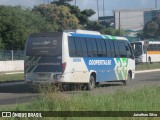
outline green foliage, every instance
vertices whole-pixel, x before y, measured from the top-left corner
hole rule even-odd
[[[89,21],[89,17],[90,17],[95,14],[95,13],[96,12],[91,9],[85,9],[87,10],[83,10],[81,13],[81,15],[79,19],[81,24],[84,25],[86,25]]]
[[[59,5],[57,6],[63,5],[69,8],[71,10],[69,10],[71,14],[75,15],[78,19],[80,24],[82,25],[86,25],[89,20],[89,16],[90,17],[95,14],[95,11],[91,10],[93,9],[88,9],[81,11],[79,8],[79,7],[72,5],[71,5],[67,2],[74,1],[72,0],[61,0],[52,2],[50,3],[54,4]]]
[[[119,30],[121,31],[111,28],[104,28],[106,29],[102,29],[101,32],[103,34],[105,34],[117,36],[123,36],[125,32],[123,31],[125,30]]]
[[[10,74],[8,75],[4,73],[0,73],[0,83],[3,82],[7,82],[20,81],[24,80],[24,74],[22,73],[14,74]]]
[[[123,36],[124,35],[124,31],[122,29],[121,31],[111,28],[109,28],[104,25],[103,25],[96,21],[90,21],[86,24],[88,25],[84,28],[86,29],[95,31],[99,31],[103,34],[105,34],[117,36]]]
[[[105,27],[98,22],[96,21],[89,21],[86,27],[86,29],[90,30],[99,31],[105,29]]]
[[[35,100],[31,100],[33,101],[29,103],[18,104],[14,106],[9,106],[1,107],[1,110],[10,111],[25,111],[30,110],[31,107],[33,112],[34,111],[155,111],[159,110],[160,106],[160,101],[159,103],[160,96],[159,92],[160,88],[160,86],[152,86],[150,87],[146,87],[136,90],[131,89],[127,92],[126,90],[121,88],[116,91],[115,93],[109,94],[104,93],[98,94],[95,95],[95,92],[86,94],[84,92],[80,94],[80,92],[76,94],[66,94],[53,92],[49,92],[45,94],[43,94]]]
[[[79,22],[77,18],[72,14],[70,12],[68,7],[62,5],[58,6],[54,4],[50,4],[46,5],[43,5],[35,6],[33,10],[34,11],[36,11],[40,13],[46,20],[47,21],[50,23],[55,30],[56,31],[63,31],[65,29],[75,29],[79,27]]]
[[[160,15],[156,15],[158,16],[154,18],[146,24],[145,25],[143,30],[145,38],[155,38],[160,36]]]
[[[101,33],[105,34],[118,35],[122,35],[124,31],[119,31],[109,28],[108,24],[103,24],[96,21],[90,21],[89,18],[90,17],[96,13],[92,9],[88,9],[81,11],[78,6],[71,5],[67,2],[74,1],[72,0],[60,0],[52,2],[52,4],[35,6],[32,10],[30,9],[24,9],[18,6],[13,7],[11,6],[0,6],[0,50],[23,50],[24,48],[25,42],[29,34],[34,32],[45,31],[49,32],[50,31],[62,31],[65,29],[75,29],[80,28],[97,31],[101,31]]]
[[[68,7],[70,8],[70,12],[76,16],[79,20],[81,25],[86,25],[89,21],[89,17],[90,17],[95,14],[95,11],[91,10],[93,9],[88,9],[81,11],[80,10],[77,6],[75,6],[69,5]]]
[[[23,50],[24,48],[25,41],[30,33],[40,31],[46,31],[51,30],[50,25],[48,25],[44,18],[38,13],[36,12],[32,12],[28,9],[22,9],[22,8],[18,6],[14,7],[8,6],[0,6],[0,16],[1,14],[0,21],[0,38],[1,42],[0,43],[2,47],[0,48],[11,49],[19,49]]]
[[[57,0],[59,1],[55,1],[51,2],[52,4],[61,5],[69,5],[68,2],[74,1],[72,0]]]
[[[0,39],[0,50],[2,50],[6,47],[5,46],[3,42],[1,36]]]

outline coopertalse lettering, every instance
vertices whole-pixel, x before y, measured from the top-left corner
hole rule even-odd
[[[89,65],[111,65],[111,60],[89,60]]]

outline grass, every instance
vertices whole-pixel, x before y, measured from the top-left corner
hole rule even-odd
[[[0,73],[0,83],[3,82],[15,81],[19,80],[17,81],[21,80],[24,80],[24,73],[12,74]]]
[[[69,95],[62,93],[46,91],[41,93],[41,97],[37,100],[33,100],[31,103],[27,103],[19,104],[13,106],[1,107],[0,110],[11,111],[26,111],[30,110],[35,111],[159,111],[160,105],[160,96],[159,92],[160,90],[160,86],[153,86],[151,87],[143,88],[141,89],[127,92],[122,90],[120,90],[113,94],[95,95],[92,94],[87,92],[83,92],[80,94]],[[139,117],[137,118],[132,119],[130,118],[126,118],[126,120],[134,120],[139,119]],[[94,118],[81,118],[84,119],[96,119]],[[74,118],[67,118],[70,120],[70,119],[74,120],[76,118],[72,117]],[[123,120],[122,118],[115,118],[114,119]],[[147,120],[152,118],[143,118]],[[67,119],[65,117],[62,119]],[[113,118],[107,118],[109,119],[113,119]],[[58,119],[60,118],[55,118]],[[99,118],[102,119],[104,118]]]
[[[150,64],[140,64],[136,65],[136,70],[138,71],[139,70],[143,70],[156,69],[160,69],[160,63],[154,63]]]

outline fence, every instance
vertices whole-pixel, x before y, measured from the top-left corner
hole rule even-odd
[[[8,50],[4,51],[0,51],[0,61],[8,61],[13,60],[11,61],[16,60],[24,60],[24,51],[18,50]]]

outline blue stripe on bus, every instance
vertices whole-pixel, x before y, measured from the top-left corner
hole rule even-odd
[[[105,39],[100,35],[95,35],[83,34],[79,34],[71,33],[71,36],[76,37],[81,37],[92,38]]]
[[[84,58],[84,60],[88,70],[89,71],[93,70],[96,71],[96,78],[97,78],[96,80],[97,82],[102,81],[110,81],[117,80],[116,74],[114,70],[114,69],[116,65],[116,64],[113,58]]]

